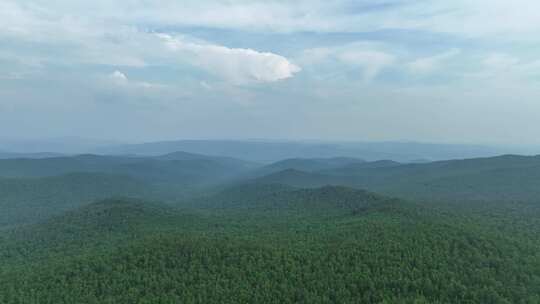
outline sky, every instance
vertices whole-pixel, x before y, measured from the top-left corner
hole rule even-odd
[[[1,0],[0,5],[0,138],[51,138],[72,136],[132,142],[179,139],[302,139],[372,141],[406,140],[429,142],[492,144],[540,144],[540,2],[536,0],[457,0],[453,1],[401,0],[222,1],[76,0]]]

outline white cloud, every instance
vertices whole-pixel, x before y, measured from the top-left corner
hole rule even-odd
[[[98,1],[93,4],[78,2],[66,2],[60,1],[50,5],[38,0],[34,0],[25,4],[18,2],[7,0],[0,4],[0,35],[15,45],[29,43],[43,47],[49,54],[44,60],[50,63],[65,65],[94,64],[118,67],[130,67],[143,68],[149,65],[173,65],[178,63],[178,57],[183,57],[180,61],[199,67],[232,83],[239,84],[251,82],[272,82],[289,78],[302,69],[282,56],[267,52],[260,52],[246,48],[231,48],[202,41],[188,41],[183,38],[159,35],[160,40],[155,34],[137,29],[136,23],[145,18],[140,15],[141,3],[135,0],[130,3],[116,4]],[[132,6],[131,14],[125,15],[123,5]],[[5,53],[15,53],[17,47],[13,49],[6,48]],[[175,50],[178,54],[171,54],[170,50]],[[169,48],[162,46],[164,40]],[[164,12],[161,7],[153,7]],[[74,17],[83,12],[80,18]],[[158,24],[165,22],[157,20]]]
[[[211,90],[214,88],[211,85],[204,81],[202,81],[198,84],[200,84],[200,86],[206,90]]]
[[[128,83],[128,80],[127,76],[123,73],[117,70],[115,71],[109,75],[109,77],[113,83],[120,85],[123,85]]]
[[[301,68],[282,56],[267,52],[259,52],[251,49],[231,48],[219,45],[202,42],[193,42],[181,37],[175,37],[165,34],[157,34],[168,47],[168,48],[183,55],[188,55],[192,57],[196,65],[210,72],[223,78],[227,81],[238,84],[254,82],[272,82],[282,80],[293,77],[295,73],[300,72]]]
[[[174,0],[149,1],[139,0],[112,1],[106,0],[84,1],[62,0],[55,1],[35,0],[28,0],[29,5],[21,5],[15,0],[2,0],[7,2],[4,7],[10,8],[21,8],[17,11],[31,11],[41,13],[59,11],[66,15],[77,16],[83,14],[99,20],[114,20],[124,24],[144,23],[145,24],[179,26],[201,26],[217,28],[232,28],[249,30],[280,31],[284,32],[302,30],[308,30],[325,27],[337,29],[335,22],[339,19],[335,18],[328,19],[328,12],[339,10],[346,1],[337,1],[330,3],[319,0],[303,0],[292,2],[278,0],[264,1],[250,1],[244,0],[228,1],[216,0],[194,1],[186,0],[181,2]],[[3,14],[0,11],[0,16],[11,17],[7,13]],[[14,20],[19,16],[10,13]],[[9,9],[15,13],[14,9]]]
[[[153,26],[194,26],[225,29],[237,29],[249,31],[302,32],[308,31],[325,32],[362,32],[388,29],[413,30],[448,33],[467,36],[489,36],[498,39],[536,39],[540,25],[538,14],[540,10],[540,2],[535,0],[473,0],[437,1],[401,0],[381,1],[355,0],[338,0],[334,1],[312,0],[284,1],[280,0],[254,1],[241,0],[233,1],[212,0],[200,1],[182,1],[170,0],[152,1],[136,0],[114,1],[105,0],[85,1],[61,0],[56,1],[36,0],[23,1],[3,0],[0,4],[0,33],[34,36],[51,27],[53,23],[66,25],[61,31],[75,33],[85,29],[74,25],[73,19],[79,20],[84,15],[94,25],[109,23],[124,25],[132,25],[143,24]]]
[[[535,39],[540,28],[540,19],[537,14],[540,9],[540,2],[535,0],[466,0],[444,1],[395,0],[386,1],[354,0],[337,0],[333,1],[313,0],[284,1],[280,0],[256,1],[241,0],[231,1],[216,0],[196,1],[182,1],[170,0],[152,1],[136,0],[114,1],[105,0],[85,1],[62,0],[56,1],[30,0],[25,7],[41,13],[60,11],[67,15],[78,16],[82,13],[97,20],[112,20],[121,24],[142,24],[170,26],[196,26],[226,29],[238,29],[250,31],[301,32],[307,31],[326,32],[362,32],[386,29],[412,29],[469,36],[493,36],[497,38],[510,39],[522,38]],[[2,14],[5,9],[0,9],[0,17],[8,21],[0,24],[10,31],[27,32],[26,25],[31,23],[20,10]],[[16,6],[20,8],[15,0],[3,0],[7,9]]]
[[[418,29],[454,33],[464,35],[498,35],[506,33],[535,34],[540,26],[538,15],[540,4],[537,0],[479,0],[433,1],[400,0],[382,1],[358,0],[338,0],[334,1],[314,0],[283,1],[279,0],[259,1],[249,1],[245,0],[229,1],[214,0],[206,1],[184,1],[165,0],[151,4],[141,1],[132,1],[132,18],[145,19],[153,22],[174,25],[203,26],[221,28],[231,28],[255,31],[299,32],[304,31],[335,32],[353,32],[374,31],[382,29]]]
[[[462,52],[458,49],[452,49],[446,52],[432,56],[418,59],[408,64],[407,66],[410,71],[417,74],[421,74],[430,73],[438,69],[448,60],[460,54]]]
[[[143,81],[134,81],[129,79],[126,74],[118,70],[116,70],[108,75],[107,74],[107,78],[110,84],[112,84],[117,87],[121,87],[130,89],[157,89],[164,88],[167,87],[161,84],[151,83]]]

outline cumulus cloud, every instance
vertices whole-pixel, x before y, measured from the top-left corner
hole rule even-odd
[[[301,68],[282,56],[267,52],[259,52],[251,49],[235,48],[230,48],[223,46],[209,43],[188,41],[182,37],[176,37],[166,34],[157,34],[160,39],[165,43],[170,50],[184,54],[188,54],[193,56],[196,65],[233,83],[240,84],[254,82],[273,82],[293,77],[295,73],[300,72]]]
[[[161,84],[151,83],[143,81],[134,81],[129,79],[126,74],[118,70],[115,71],[107,75],[107,79],[109,80],[109,84],[111,84],[117,87],[120,87],[132,89],[155,89],[164,88],[167,87]]]
[[[116,84],[126,84],[128,83],[128,79],[126,75],[123,73],[117,70],[110,74],[109,73],[109,77],[112,82]]]
[[[446,52],[432,56],[418,59],[408,64],[407,66],[410,71],[417,74],[421,74],[430,73],[440,68],[446,61],[451,59],[460,54],[462,50],[454,48]]]

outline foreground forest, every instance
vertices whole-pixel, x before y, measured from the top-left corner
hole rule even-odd
[[[535,193],[540,185],[539,158],[513,156],[420,164],[402,164],[388,161],[368,163],[358,159],[295,159],[268,165],[259,165],[232,159],[180,154],[164,157],[141,158],[84,156],[33,160],[2,160],[0,209],[10,212],[2,218],[0,239],[0,303],[540,303],[540,204]]]

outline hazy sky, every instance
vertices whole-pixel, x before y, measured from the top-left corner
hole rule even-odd
[[[239,1],[57,0],[0,0],[0,137],[51,137],[74,136],[135,141],[190,138],[265,138],[359,140],[404,140],[483,143],[540,143],[540,0],[456,0],[452,1],[388,0]]]

